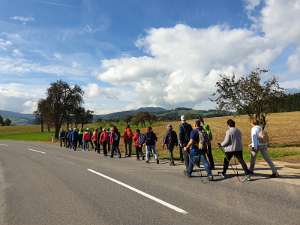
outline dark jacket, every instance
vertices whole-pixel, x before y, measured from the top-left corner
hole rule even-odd
[[[179,130],[179,141],[182,146],[186,146],[188,143],[190,139],[190,136],[191,132],[193,129],[191,125],[187,123],[184,123],[180,125]]]
[[[173,146],[178,146],[178,140],[176,132],[174,130],[171,130],[167,131],[166,135],[165,135],[163,144],[167,146],[168,149],[172,149],[175,147]]]
[[[155,145],[156,141],[157,143],[157,138],[155,133],[152,131],[151,132],[147,132],[145,136],[146,136],[146,139],[145,144],[148,145]]]

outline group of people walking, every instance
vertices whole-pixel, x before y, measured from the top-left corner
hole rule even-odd
[[[207,173],[207,176],[210,181],[213,180],[212,170],[216,170],[212,152],[212,142],[213,136],[209,125],[205,123],[203,118],[201,117],[195,121],[194,128],[185,120],[185,116],[182,115],[178,135],[171,124],[167,125],[167,130],[162,143],[163,149],[168,149],[170,166],[175,166],[173,150],[178,146],[179,148],[180,161],[184,162],[185,166],[184,174],[188,177],[192,176],[194,166],[200,167],[200,163],[202,163]],[[227,122],[228,129],[223,142],[217,144],[219,149],[224,152],[224,157],[223,170],[218,175],[226,179],[226,173],[230,164],[230,160],[234,157],[238,160],[244,170],[245,176],[244,181],[248,181],[254,173],[254,169],[257,153],[260,151],[263,157],[272,169],[272,173],[271,177],[275,177],[279,176],[277,170],[269,156],[267,151],[268,143],[268,135],[264,128],[260,126],[258,121],[253,118],[252,123],[250,151],[251,157],[250,167],[248,168],[243,158],[243,151],[242,134],[240,130],[236,127],[235,122],[230,118]],[[103,154],[112,158],[117,154],[120,159],[122,157],[119,145],[121,140],[121,134],[115,125],[111,129],[102,128],[96,129],[92,131],[88,128],[80,130],[74,128],[67,131],[61,130],[59,137],[60,139],[60,145],[75,151],[80,147],[83,151],[87,151],[91,148],[98,153],[103,149]],[[150,126],[144,134],[137,128],[134,133],[128,124],[123,133],[123,138],[125,149],[125,157],[131,157],[132,153],[132,147],[134,146],[137,160],[143,159],[149,164],[151,155],[153,155],[157,165],[159,162],[157,147],[158,138]]]

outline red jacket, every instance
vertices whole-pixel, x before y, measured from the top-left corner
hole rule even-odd
[[[109,140],[109,133],[107,131],[103,131],[100,136],[100,143],[103,144],[104,142],[108,142]]]
[[[90,133],[86,131],[83,133],[83,140],[85,141],[89,141],[90,139]]]
[[[139,147],[140,146],[139,141],[139,133],[135,133],[133,137],[133,139],[135,147]]]
[[[94,131],[92,137],[92,141],[96,142],[97,140],[97,135],[98,137],[97,131]]]
[[[123,137],[124,139],[124,141],[132,140],[133,136],[133,133],[131,129],[130,128],[126,128],[124,131]]]

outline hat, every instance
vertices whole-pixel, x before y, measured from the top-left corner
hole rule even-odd
[[[183,115],[181,115],[181,121],[186,121],[185,118],[185,116]]]

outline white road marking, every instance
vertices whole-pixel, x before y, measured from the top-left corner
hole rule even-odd
[[[188,212],[171,204],[166,202],[151,195],[137,189],[133,187],[115,179],[98,172],[94,170],[90,169],[87,170],[92,173],[93,173],[111,181],[120,185],[143,196],[167,207],[177,212],[184,214],[188,214]]]
[[[29,151],[38,152],[36,153],[46,154],[46,152],[40,151],[30,148],[26,149]]]

